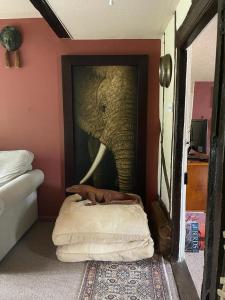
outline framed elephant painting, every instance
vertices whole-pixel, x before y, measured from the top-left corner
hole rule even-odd
[[[65,182],[67,187],[73,184],[89,184],[97,187],[118,190],[126,192],[135,192],[144,195],[145,189],[146,123],[147,72],[148,68],[148,57],[144,55],[111,56],[103,55],[99,56],[62,56],[64,114],[65,158]]]

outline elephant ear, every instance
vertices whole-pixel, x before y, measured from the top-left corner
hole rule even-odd
[[[75,88],[75,97],[74,101],[75,107],[76,119],[79,127],[89,134],[99,139],[101,135],[105,125],[102,115],[104,114],[97,98],[99,96],[97,91],[101,83],[104,79],[104,73],[97,72],[96,68],[102,68],[100,67],[95,67],[83,66],[75,68],[75,80],[74,84]]]
[[[107,145],[111,151],[117,143],[121,144],[123,140],[131,139],[134,143],[135,138],[134,137],[136,130],[136,114],[137,84],[137,79],[136,73],[133,66],[112,66],[108,71],[107,76],[105,80],[104,91],[102,86],[102,92],[106,99],[106,106],[107,108],[104,115],[105,121],[107,124],[104,129],[103,133],[101,137],[101,142]]]
[[[137,102],[137,76],[134,67],[128,66],[118,67],[112,67],[112,73],[108,74],[108,79],[110,83],[110,87],[107,92],[107,99],[110,99],[108,107],[110,114],[108,117],[107,124],[101,138],[101,141],[106,143],[108,147],[113,153],[116,165],[118,175],[119,189],[125,192],[131,192],[135,185],[135,176],[136,138],[137,112],[136,108]]]

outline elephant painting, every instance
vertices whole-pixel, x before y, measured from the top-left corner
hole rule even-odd
[[[129,192],[134,190],[135,184],[136,137],[137,109],[137,74],[135,66],[76,66],[73,71],[74,77],[74,111],[76,124],[87,136],[87,146],[89,157],[91,164],[80,179],[80,183],[84,183],[92,178],[94,185],[101,185],[98,174],[106,172],[111,173],[110,165],[104,172],[100,169],[106,153],[110,153],[117,172],[110,174],[116,177],[114,181],[118,183],[118,189],[124,192]]]

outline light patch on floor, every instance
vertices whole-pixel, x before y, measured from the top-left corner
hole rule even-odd
[[[41,222],[37,222],[31,229],[10,252],[0,264],[0,300],[52,300],[50,299],[59,300],[74,300],[78,294],[83,276],[86,263],[63,263],[57,260],[55,254],[55,248],[51,240],[51,235],[53,227],[53,223]]]
[[[195,285],[199,296],[200,298],[201,292],[203,276],[204,260],[204,251],[200,251],[196,253],[190,253],[186,252],[185,255],[186,264],[187,264],[189,270]]]

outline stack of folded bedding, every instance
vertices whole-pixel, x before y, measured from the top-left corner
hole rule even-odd
[[[149,232],[147,217],[141,205],[137,204],[133,205],[103,205],[85,206],[85,204],[90,202],[89,200],[79,201],[82,198],[76,194],[66,198],[61,208],[53,231],[52,238],[54,243],[57,247],[56,255],[60,261],[67,262],[74,262],[90,260],[115,261],[133,261],[151,257],[154,252],[154,245]]]

